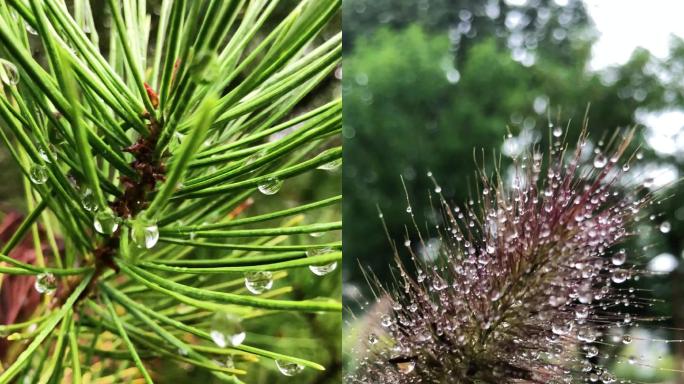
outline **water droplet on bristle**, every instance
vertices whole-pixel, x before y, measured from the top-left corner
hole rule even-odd
[[[370,345],[374,345],[378,343],[378,339],[376,335],[372,333],[370,333],[368,337],[368,342]]]
[[[627,280],[629,274],[625,271],[619,269],[614,271],[611,277],[611,280],[615,283],[620,284],[618,283],[622,283]]]
[[[613,255],[611,259],[612,264],[618,266],[623,265],[626,260],[626,253],[625,249],[621,249],[614,254]]]
[[[600,169],[606,166],[607,162],[607,158],[602,153],[598,153],[595,157],[593,163],[594,167],[598,169]]]

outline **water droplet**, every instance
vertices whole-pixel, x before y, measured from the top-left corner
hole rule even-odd
[[[630,165],[629,163],[625,163],[622,167],[622,169],[624,172],[628,172],[630,169]]]
[[[573,326],[573,323],[564,319],[557,319],[559,320],[554,320],[552,323],[552,332],[557,335],[562,336],[569,334],[572,330]]]
[[[318,276],[323,276],[332,272],[337,268],[337,262],[333,262],[333,263],[322,265],[310,265],[309,268],[311,272]]]
[[[95,197],[91,190],[92,189],[86,188],[82,194],[81,199],[82,206],[88,211],[90,212],[94,212],[98,210],[99,208]]]
[[[241,319],[236,315],[226,312],[217,312],[212,318],[210,335],[215,344],[222,348],[240,346],[246,337],[246,333],[241,323]]]
[[[275,363],[278,369],[283,375],[288,376],[293,376],[301,372],[305,367],[296,363],[287,361],[279,360],[275,360]]]
[[[16,85],[19,81],[20,76],[17,67],[13,63],[3,59],[0,59],[0,80],[7,85],[12,86]]]
[[[402,361],[396,363],[396,366],[400,373],[404,374],[408,374],[414,371],[415,369],[415,361]]]
[[[30,34],[33,35],[38,35],[38,33],[29,23],[25,22],[24,21],[26,31]]]
[[[443,279],[439,278],[435,278],[432,285],[433,287],[436,291],[440,291],[445,289],[449,286],[448,285]]]
[[[441,186],[437,186],[434,188],[434,192],[438,194],[442,192],[442,190]]]
[[[628,276],[628,273],[624,270],[622,270],[618,269],[613,272],[611,278],[612,281],[619,284],[627,280]]]
[[[151,249],[156,245],[159,239],[159,232],[157,224],[155,223],[141,218],[133,222],[131,230],[131,238],[134,244],[139,248],[143,248]]]
[[[317,169],[321,170],[330,171],[334,171],[338,169],[342,164],[342,159],[336,159],[326,163],[325,163],[317,167]]]
[[[254,153],[245,160],[244,165],[248,165],[254,163],[262,158],[267,155],[267,151],[266,150],[262,150],[255,153]]]
[[[29,178],[33,184],[43,184],[47,181],[48,177],[48,171],[47,167],[41,164],[33,164],[29,170]]]
[[[281,188],[283,184],[283,181],[273,177],[265,180],[265,181],[258,185],[258,189],[262,194],[267,195],[273,195],[277,193]]]
[[[598,169],[600,169],[606,166],[607,162],[607,158],[601,153],[598,153],[595,157],[593,163],[594,167]]]
[[[597,337],[597,335],[593,328],[589,327],[583,327],[578,330],[577,335],[578,340],[591,343],[595,341]]]
[[[633,356],[629,356],[628,361],[629,364],[632,365],[636,363],[636,358]]]
[[[584,372],[588,372],[592,371],[593,367],[592,363],[591,362],[587,360],[583,360],[581,363],[581,370]]]
[[[374,333],[370,333],[368,336],[368,342],[370,345],[374,345],[378,343],[378,339],[376,335]]]
[[[629,335],[624,335],[622,338],[622,343],[625,344],[630,344],[632,341],[632,337]]]
[[[268,271],[254,271],[245,273],[245,286],[251,293],[256,294],[260,294],[272,288],[273,284],[273,280],[272,273]]]
[[[578,306],[575,310],[575,317],[578,319],[585,319],[588,317],[589,313],[589,307],[584,305],[580,305],[582,306]]]
[[[558,138],[562,136],[563,132],[562,128],[561,126],[557,126],[553,128],[552,133],[554,137]]]
[[[47,163],[51,163],[50,159],[45,148],[41,147],[38,153],[41,158]]]
[[[57,286],[57,279],[53,274],[49,273],[43,273],[36,275],[35,280],[34,287],[37,292],[42,294],[44,293],[48,294],[52,294],[56,290]]]
[[[589,358],[593,357],[597,355],[598,355],[598,348],[595,346],[587,346],[586,349],[586,357]]]
[[[613,255],[611,259],[612,264],[618,266],[623,265],[626,260],[626,253],[625,249],[621,249],[614,254]]]
[[[611,383],[615,382],[615,378],[610,372],[606,371],[605,371],[601,374],[600,378],[603,383]]]
[[[110,235],[115,232],[118,228],[119,224],[119,218],[108,207],[108,209],[95,213],[94,220],[94,227],[97,232],[106,235]]]
[[[670,232],[671,230],[671,224],[667,221],[665,221],[661,223],[659,227],[660,232],[664,233],[665,234]]]
[[[311,272],[318,276],[323,276],[333,271],[337,268],[337,262],[332,262],[332,263],[313,265],[308,266]],[[332,248],[326,247],[322,248],[313,248],[306,251],[307,257],[311,257],[333,252]]]
[[[412,208],[411,206],[407,206],[406,211],[406,212],[410,214],[411,212],[412,214]]]
[[[393,322],[391,316],[386,314],[384,315],[382,315],[380,321],[381,319],[381,325],[386,328],[390,327],[391,326]]]

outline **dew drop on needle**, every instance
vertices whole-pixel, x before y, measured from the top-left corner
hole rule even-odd
[[[258,189],[262,194],[267,195],[273,195],[279,192],[284,182],[276,178],[268,178],[258,185]]]
[[[134,244],[139,248],[151,249],[156,245],[159,239],[159,231],[158,226],[154,222],[147,220],[141,218],[133,222],[131,230],[131,237]]]
[[[294,376],[299,373],[304,369],[304,366],[300,365],[296,363],[282,360],[275,360],[276,366],[280,373],[286,376]]]
[[[29,177],[32,183],[39,185],[43,184],[47,181],[48,177],[48,170],[46,166],[41,164],[33,164],[29,170]]]
[[[53,274],[49,273],[43,273],[36,275],[35,280],[34,287],[37,292],[43,294],[50,294],[54,292],[57,288],[57,279]]]
[[[0,80],[5,84],[11,86],[18,84],[20,76],[17,67],[13,63],[3,59],[0,59]]]
[[[94,227],[97,232],[104,235],[110,235],[114,233],[118,229],[119,225],[119,220],[117,216],[109,209],[101,211],[94,214]]]
[[[308,267],[310,271],[314,274],[318,276],[323,276],[328,274],[334,271],[337,267],[337,261],[332,261],[334,262],[320,264],[310,265]],[[313,257],[321,255],[324,255],[328,253],[332,253],[334,251],[329,247],[325,247],[321,248],[315,248],[309,249],[306,253],[307,257]]]
[[[218,312],[211,318],[211,328],[210,335],[215,344],[221,348],[238,346],[242,344],[246,337],[246,333],[241,323],[241,319],[237,315],[226,312]]]
[[[245,273],[245,286],[247,290],[254,294],[260,294],[272,288],[273,284],[273,279],[272,272],[268,271],[256,271]]]

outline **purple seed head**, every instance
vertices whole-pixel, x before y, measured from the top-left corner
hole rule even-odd
[[[654,202],[653,193],[629,176],[630,162],[635,155],[629,149],[635,131],[619,133],[603,148],[589,149],[586,130],[581,133],[576,149],[569,149],[554,132],[553,142],[545,156],[535,147],[517,158],[508,181],[498,174],[490,178],[483,168],[479,172],[479,196],[461,207],[450,205],[439,195],[443,221],[432,241],[421,237],[420,246],[438,255],[428,262],[416,254],[414,244],[405,244],[417,271],[413,275],[399,262],[399,277],[394,290],[377,284],[378,295],[386,305],[357,362],[357,369],[348,379],[353,383],[570,383],[590,381],[610,383],[617,379],[596,360],[599,345],[615,343],[608,335],[611,329],[631,322],[634,317],[624,313],[624,301],[631,298],[621,286],[639,272],[629,263],[627,252],[619,246],[635,233],[634,225],[644,208]]]

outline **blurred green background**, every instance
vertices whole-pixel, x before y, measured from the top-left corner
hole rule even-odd
[[[405,181],[419,225],[434,225],[438,217],[430,207],[428,196],[433,184],[425,175],[432,170],[447,199],[460,204],[467,199],[474,173],[474,153],[492,160],[492,151],[503,153],[503,166],[527,144],[538,143],[544,148],[548,137],[549,118],[565,125],[570,121],[569,141],[574,142],[589,103],[589,127],[594,143],[617,129],[637,125],[644,156],[636,173],[654,178],[657,186],[673,183],[669,190],[675,195],[658,205],[652,222],[644,223],[643,233],[629,246],[631,261],[658,275],[632,283],[660,301],[640,315],[668,315],[668,321],[625,331],[642,338],[684,339],[674,328],[684,329],[684,297],[682,257],[684,225],[684,189],[676,181],[684,169],[684,40],[666,33],[655,35],[655,29],[667,33],[667,15],[682,14],[683,8],[678,2],[546,0],[347,0],[343,1],[344,58],[344,163],[343,186],[344,301],[355,316],[347,316],[345,332],[354,334],[354,327],[362,323],[363,307],[370,296],[360,265],[387,281],[391,280],[391,249],[380,222],[376,205],[382,210],[392,240],[403,243],[409,218],[400,175]],[[661,368],[684,369],[684,350],[681,343],[640,342],[610,354],[615,363],[621,355],[642,354],[654,369],[619,364],[614,370],[623,376],[643,382],[684,383],[684,377]],[[630,31],[620,43],[627,46],[629,56],[621,62],[610,43],[600,38],[609,35],[609,27]],[[666,47],[658,56],[638,46],[640,40]],[[672,230],[665,235],[655,229],[663,220],[672,223]],[[594,22],[592,15],[601,16],[601,23]],[[637,20],[626,18],[628,9]]]

